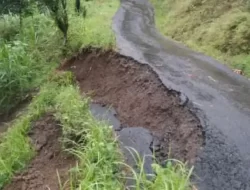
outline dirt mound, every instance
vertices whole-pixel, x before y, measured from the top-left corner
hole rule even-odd
[[[69,178],[68,171],[75,163],[74,158],[67,156],[61,149],[61,145],[59,141],[62,132],[61,128],[52,115],[47,115],[35,122],[30,132],[30,136],[31,140],[34,145],[37,152],[36,156],[30,163],[25,171],[15,176],[11,183],[4,188],[4,190],[44,190],[48,189],[53,190],[59,190],[59,182],[57,172],[57,170],[63,185]]]
[[[120,55],[112,51],[102,51],[98,49],[86,49],[80,54],[67,61],[61,68],[72,71],[75,75],[80,87],[81,91],[90,95],[96,103],[108,105],[112,105],[118,113],[118,117],[123,125],[142,127],[149,129],[153,135],[159,139],[161,143],[161,149],[159,157],[165,159],[168,157],[169,152],[171,152],[171,157],[187,161],[193,162],[199,149],[203,143],[203,137],[201,127],[198,120],[185,106],[181,105],[181,101],[177,92],[169,90],[165,87],[157,76],[148,65],[141,64],[129,58]]]

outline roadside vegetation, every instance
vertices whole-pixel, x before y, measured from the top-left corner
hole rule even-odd
[[[8,113],[29,96],[33,96],[32,100],[25,111],[15,120],[7,132],[1,134],[0,143],[0,189],[10,182],[17,172],[23,170],[35,155],[35,151],[29,140],[28,133],[33,122],[49,112],[54,114],[55,118],[61,123],[63,132],[62,143],[64,150],[76,156],[78,164],[70,170],[71,177],[68,181],[72,190],[78,189],[89,190],[105,189],[118,190],[125,189],[126,171],[131,172],[136,182],[136,189],[152,190],[156,189],[177,190],[185,190],[190,189],[190,177],[192,169],[188,170],[185,164],[174,160],[169,160],[164,168],[157,164],[153,165],[156,175],[150,181],[142,169],[143,159],[138,163],[141,172],[136,172],[124,163],[116,138],[111,129],[104,121],[98,121],[90,114],[88,97],[82,97],[71,73],[55,71],[61,61],[83,48],[90,46],[106,48],[113,48],[115,43],[111,27],[111,19],[118,7],[118,2],[113,0],[101,0],[83,1],[80,8],[75,10],[75,1],[69,0],[66,8],[62,6],[59,13],[48,5],[40,7],[33,0],[31,6],[27,6],[22,12],[18,9],[10,9],[15,13],[2,12],[0,18],[0,115]],[[63,16],[63,20],[58,21],[57,14],[65,14],[67,10],[67,18]],[[40,90],[36,95],[32,95],[35,89]],[[60,190],[64,189],[65,184],[61,184]]]
[[[167,0],[150,0],[155,8],[157,26],[163,34],[184,43],[195,50],[199,51],[214,57],[224,62],[233,68],[242,70],[246,76],[250,77],[250,57],[249,53],[250,49],[250,33],[249,29],[250,25],[250,4],[248,0],[223,0],[219,1],[213,0],[206,1],[198,0],[185,0],[181,1]]]
[[[0,115],[9,111],[24,99],[30,91],[42,84],[50,71],[54,69],[63,58],[67,57],[81,48],[88,46],[94,46],[106,48],[111,48],[114,44],[114,37],[110,26],[111,20],[118,6],[118,2],[109,0],[104,2],[100,1],[88,1],[81,5],[87,9],[84,15],[74,12],[74,1],[68,1],[68,22],[69,26],[67,34],[68,44],[64,47],[64,38],[63,34],[58,28],[53,19],[54,17],[46,7],[42,9],[42,14],[36,8],[33,15],[22,18],[22,26],[20,30],[20,19],[18,15],[6,14],[0,16]]]

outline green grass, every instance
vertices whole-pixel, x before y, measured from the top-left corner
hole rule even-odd
[[[145,157],[141,158],[138,152],[134,149],[130,147],[127,147],[128,151],[130,152],[134,159],[138,169],[134,169],[130,166],[121,162],[120,164],[125,166],[130,173],[126,175],[125,179],[134,180],[135,184],[129,187],[136,190],[154,190],[158,189],[167,190],[191,190],[192,186],[190,180],[193,170],[192,166],[189,170],[187,165],[177,160],[173,159],[166,160],[164,168],[156,162],[152,164],[152,168],[155,174],[146,174],[143,166],[145,161]],[[153,157],[154,161],[156,159]]]
[[[46,12],[42,14],[36,13],[32,16],[24,18],[23,23],[23,27],[21,31],[19,29],[19,17],[12,15],[5,15],[0,18],[0,103],[0,115],[9,111],[24,99],[28,92],[39,86],[44,82],[50,71],[54,69],[62,59],[80,50],[80,48],[88,46],[94,46],[106,48],[112,48],[115,43],[114,36],[111,29],[111,25],[112,17],[117,9],[118,5],[118,1],[109,0],[107,1],[98,0],[86,2],[83,5],[87,7],[87,15],[84,19],[82,15],[78,16],[74,11],[74,1],[72,0],[69,3],[69,30],[68,35],[69,39],[69,43],[67,47],[63,47],[63,35],[56,27],[50,15]]]
[[[183,163],[177,160],[168,160],[166,165],[165,168],[164,168],[157,164],[154,164],[153,167],[156,174],[154,181],[154,182],[149,183],[150,185],[149,190],[161,189],[168,190],[191,190],[191,186],[190,178],[192,174],[193,170],[193,168],[192,168],[188,170],[186,165]]]
[[[82,47],[91,46],[107,48],[112,48],[115,44],[115,38],[111,28],[112,17],[113,17],[119,5],[119,2],[115,0],[97,0],[93,1],[88,1],[83,4],[87,9],[87,15],[83,20],[83,16],[76,16],[72,9],[71,15],[68,22],[72,23],[69,29],[69,33],[70,45],[73,48],[77,48],[76,50]]]
[[[15,172],[24,168],[29,160],[34,156],[34,151],[28,139],[27,134],[31,126],[31,123],[39,118],[44,114],[49,111],[53,111],[55,106],[55,98],[60,90],[64,87],[72,84],[72,79],[71,74],[66,73],[62,76],[54,77],[52,81],[44,85],[41,89],[39,94],[34,98],[32,102],[28,107],[27,113],[23,113],[23,115],[15,121],[13,125],[9,128],[7,132],[3,134],[1,138],[0,149],[0,189],[12,178]]]
[[[219,1],[213,0],[208,1],[196,0],[185,0],[181,2],[170,0],[150,0],[154,6],[156,11],[156,20],[157,26],[162,33],[178,41],[181,41],[193,49],[204,53],[216,58],[221,61],[229,65],[230,67],[238,69],[243,69],[246,76],[250,77],[250,64],[249,55],[250,45],[249,41],[250,37],[250,33],[249,29],[250,25],[250,13],[245,3],[239,0],[232,0],[228,1],[224,0]]]
[[[0,110],[8,110],[8,108],[15,104],[22,99],[26,95],[28,90],[32,84],[31,79],[36,75],[32,71],[34,66],[31,63],[31,57],[26,54],[26,47],[27,45],[19,41],[15,41],[11,43],[7,44],[0,40]]]
[[[122,189],[123,183],[119,180],[120,174],[119,165],[117,164],[121,157],[118,151],[118,145],[112,133],[112,128],[107,125],[103,122],[97,121],[91,114],[89,110],[89,103],[88,98],[82,99],[78,90],[72,87],[68,87],[56,97],[56,106],[57,112],[56,117],[61,121],[63,128],[64,144],[70,147],[68,151],[74,154],[79,160],[79,165],[75,168],[78,178],[76,183],[79,189]],[[77,187],[72,188],[76,189]]]

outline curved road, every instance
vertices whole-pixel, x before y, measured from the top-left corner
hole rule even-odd
[[[176,42],[162,36],[155,28],[154,15],[153,6],[146,0],[121,0],[121,5],[113,19],[113,29],[116,35],[117,43],[120,53],[129,56],[142,63],[149,64],[159,76],[163,83],[169,88],[180,92],[182,96],[188,98],[187,106],[198,116],[202,123],[205,136],[205,143],[199,154],[195,167],[195,172],[198,177],[194,180],[197,182],[199,190],[250,190],[250,81],[245,78],[234,73],[224,65],[209,57],[191,50]]]

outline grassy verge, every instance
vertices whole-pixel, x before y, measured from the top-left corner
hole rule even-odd
[[[154,6],[156,11],[156,20],[157,26],[162,33],[176,40],[184,43],[193,49],[202,52],[215,58],[227,64],[232,68],[243,70],[244,74],[250,78],[250,57],[249,52],[250,48],[249,41],[250,34],[249,30],[250,13],[245,3],[239,0],[233,1],[220,1],[212,0],[208,1],[194,0],[185,0],[181,2],[170,0],[150,0]]]
[[[85,17],[78,15],[74,12],[74,1],[70,0],[69,3],[69,30],[68,34],[69,38],[69,44],[67,48],[63,47],[63,36],[56,26],[48,13],[41,14],[37,13],[33,16],[23,18],[24,26],[19,33],[19,18],[14,15],[5,15],[0,18],[0,115],[9,111],[24,99],[30,91],[44,82],[51,70],[53,70],[62,59],[83,47],[91,45],[106,48],[111,48],[114,44],[114,37],[111,29],[110,29],[112,17],[117,9],[119,2],[111,0],[105,1],[98,0],[85,2],[84,6],[87,8],[87,16]]]

